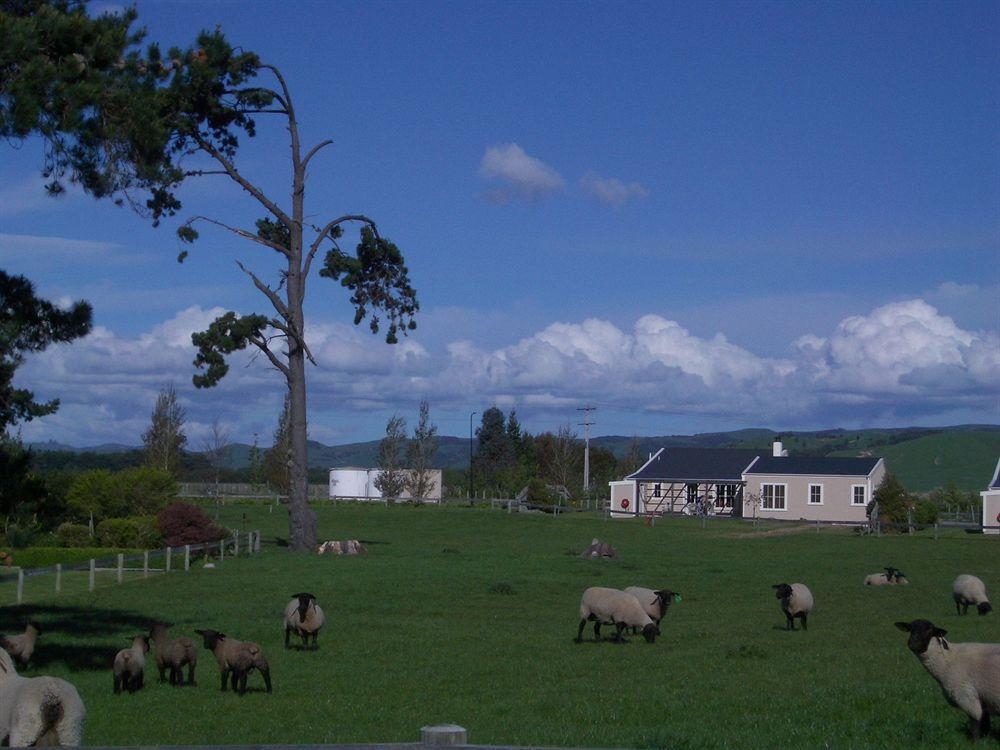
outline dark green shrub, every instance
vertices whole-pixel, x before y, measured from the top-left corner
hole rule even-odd
[[[162,536],[157,532],[155,517],[131,517],[125,518],[106,519],[98,524],[96,528],[96,534],[97,540],[102,546],[116,548],[128,548],[149,549],[161,547],[163,543]]]
[[[6,542],[10,547],[17,549],[22,549],[32,545],[40,532],[39,528],[27,523],[17,523],[9,525],[5,534]]]
[[[913,517],[915,522],[920,525],[931,525],[938,522],[939,514],[939,508],[934,502],[925,499],[917,502],[914,507]]]
[[[65,547],[85,547],[92,546],[94,541],[91,536],[89,527],[85,525],[66,522],[57,527],[56,533],[60,546]]]

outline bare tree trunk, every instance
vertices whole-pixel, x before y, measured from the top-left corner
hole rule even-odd
[[[317,549],[317,528],[316,515],[308,506],[307,434],[305,370],[304,352],[297,346],[289,355],[290,431],[291,449],[289,459],[289,544],[290,550],[312,552]]]

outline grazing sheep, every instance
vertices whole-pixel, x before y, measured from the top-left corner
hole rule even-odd
[[[668,589],[654,590],[642,587],[632,586],[624,589],[625,593],[635,596],[646,613],[658,627],[669,606],[672,602],[681,600],[681,595]],[[633,635],[638,632],[637,627],[632,627]]]
[[[864,581],[864,585],[872,586],[895,585],[905,585],[909,583],[904,574],[893,567],[887,566],[884,573],[869,574]]]
[[[208,629],[194,631],[203,636],[205,648],[213,652],[219,665],[221,676],[221,690],[225,692],[227,685],[227,677],[231,676],[232,688],[242,696],[246,691],[247,676],[255,668],[261,672],[267,693],[272,692],[272,688],[268,663],[259,645],[252,642],[244,642],[231,638],[220,632]]]
[[[967,614],[969,604],[975,604],[980,615],[984,615],[992,610],[987,594],[985,585],[982,580],[972,575],[964,574],[957,577],[953,585],[953,595],[958,615]]]
[[[0,742],[11,747],[42,746],[82,746],[86,711],[78,692],[72,684],[62,679],[48,676],[26,678],[17,674],[13,661],[6,651],[0,650]]]
[[[10,636],[0,634],[0,647],[7,651],[20,668],[25,668],[28,664],[35,648],[38,635],[42,632],[39,623],[29,620],[23,633]]]
[[[144,635],[138,635],[132,638],[132,646],[127,649],[122,649],[116,654],[113,664],[114,693],[119,694],[123,688],[132,694],[143,687],[144,679],[145,655],[150,650],[149,637]]]
[[[197,653],[194,643],[190,638],[183,636],[173,639],[169,638],[167,634],[168,624],[157,622],[150,627],[150,637],[155,646],[155,656],[158,669],[160,682],[166,681],[166,668],[170,669],[169,684],[179,686],[184,684],[182,667],[188,664],[188,685],[195,686],[195,670],[197,662]]]
[[[288,649],[290,636],[293,631],[302,638],[302,648],[307,649],[310,635],[312,636],[312,649],[318,648],[317,641],[318,632],[324,625],[325,617],[322,609],[316,601],[315,595],[308,593],[293,594],[293,598],[286,606],[284,618],[285,645]]]
[[[971,733],[974,740],[990,732],[990,714],[1000,716],[1000,644],[970,643],[951,643],[944,639],[947,632],[927,620],[918,619],[910,622],[895,622],[896,627],[909,633],[908,646],[931,675],[937,680],[948,703],[964,711],[971,718]]]
[[[642,629],[642,634],[648,643],[653,643],[660,631],[635,597],[620,590],[603,587],[590,587],[584,591],[580,605],[580,620],[576,642],[582,642],[582,633],[587,621],[593,621],[595,640],[600,640],[600,624],[615,624],[616,630],[615,642],[622,642],[622,632],[625,627],[637,627]]]
[[[807,631],[807,618],[814,605],[814,599],[808,587],[800,583],[794,583],[790,585],[786,583],[771,586],[776,590],[776,596],[781,602],[781,607],[787,619],[787,626],[789,630],[795,630],[794,620],[797,616],[802,622],[802,629]]]

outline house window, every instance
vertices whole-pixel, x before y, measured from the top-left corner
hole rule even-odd
[[[808,488],[809,491],[808,504],[813,505],[819,505],[823,504],[823,486],[820,484],[810,484]]]
[[[867,503],[866,485],[852,485],[852,505],[866,505]]]
[[[661,484],[657,483],[653,487],[653,498],[661,498]]]
[[[697,502],[698,498],[698,489],[699,485],[696,483],[686,484],[686,494],[688,503],[693,503]]]
[[[716,487],[715,505],[716,509],[723,510],[732,509],[734,506],[734,502],[736,494],[736,485],[730,484],[718,484]]]
[[[783,484],[761,484],[761,509],[766,510],[787,510],[786,501],[786,486]]]

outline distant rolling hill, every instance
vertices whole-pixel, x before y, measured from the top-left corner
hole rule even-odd
[[[962,490],[981,490],[990,478],[1000,455],[1000,425],[960,425],[940,428],[891,428],[852,430],[837,429],[803,432],[776,432],[766,429],[752,429],[691,435],[645,436],[603,436],[592,438],[591,445],[609,450],[618,458],[626,456],[634,439],[637,443],[640,455],[644,457],[664,447],[689,446],[769,449],[773,440],[780,439],[793,455],[839,456],[878,455],[884,457],[890,470],[898,475],[906,487],[914,491],[926,491],[953,481]],[[371,467],[376,465],[379,440],[333,446],[309,441],[309,467],[314,470],[352,466]],[[55,468],[63,461],[68,468],[94,468],[105,455],[108,461],[118,461],[114,454],[138,451],[134,447],[110,444],[86,448],[74,448],[57,442],[29,444],[34,451],[46,454],[45,468]],[[466,469],[469,461],[469,439],[441,435],[434,466],[443,469]],[[227,447],[226,468],[243,469],[249,465],[250,445],[235,442]],[[88,454],[90,462],[83,466],[77,457],[82,453]]]

